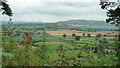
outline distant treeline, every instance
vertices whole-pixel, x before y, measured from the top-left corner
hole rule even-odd
[[[45,27],[47,31],[57,30],[61,30],[64,29],[65,31],[65,29],[69,30],[73,30],[84,31],[92,32],[101,31],[118,31],[118,29],[113,28],[115,29],[109,28],[98,28],[84,27],[76,27],[78,26],[74,27],[69,26],[71,25],[66,24],[62,24],[62,25],[55,23],[31,23],[27,24],[16,24],[12,25],[20,29],[25,30],[32,30],[36,31],[40,30],[44,30]],[[3,27],[5,26],[7,25],[3,25]]]

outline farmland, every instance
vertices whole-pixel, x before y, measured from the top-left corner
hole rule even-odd
[[[66,35],[70,36],[74,33],[80,36],[82,36],[83,33],[87,34],[91,34],[91,36],[96,36],[97,34],[108,35],[114,35],[118,33],[116,30],[116,32],[112,31],[104,31],[92,32],[82,31],[70,30],[59,30],[55,31],[48,31],[46,32],[54,36],[62,36],[64,34],[68,34]],[[113,32],[114,32],[114,33],[113,34]]]
[[[76,26],[77,24],[73,26],[73,24],[69,25],[67,24],[51,23],[40,23],[42,24],[35,23],[31,23],[29,24],[15,24],[11,27],[15,27],[14,31],[9,35],[9,33],[3,32],[2,39],[3,39],[2,42],[4,50],[3,66],[9,65],[16,66],[40,66],[83,66],[116,66],[118,62],[117,60],[118,60],[116,52],[117,43],[116,45],[115,41],[116,43],[117,28],[113,26],[112,27],[108,26],[97,27],[96,25],[91,25],[95,27],[93,29],[92,27],[87,25],[87,26],[79,24],[78,25],[80,26]],[[7,25],[3,25],[3,29],[5,29]],[[6,58],[9,58],[10,61],[6,61],[9,60]],[[110,61],[109,63],[106,61]],[[106,52],[109,51],[111,52]],[[21,53],[22,55],[19,54]]]

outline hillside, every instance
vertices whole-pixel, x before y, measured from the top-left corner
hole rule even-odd
[[[37,24],[41,23],[39,24],[44,23],[42,24],[47,23],[61,24],[72,24],[85,25],[98,26],[110,26],[108,27],[113,26],[115,26],[110,24],[109,24],[104,21],[100,21],[88,20],[68,20],[66,21],[53,22],[12,22],[15,24]],[[4,24],[8,24],[7,23],[6,21],[1,21],[0,23]]]
[[[109,24],[104,21],[100,21],[88,20],[70,20],[66,21],[60,21],[56,23],[63,24],[72,24],[85,25],[98,26],[115,26],[110,24]]]

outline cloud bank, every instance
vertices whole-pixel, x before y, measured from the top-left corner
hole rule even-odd
[[[14,15],[13,17],[14,21],[26,21],[37,22],[41,21],[46,22],[51,22],[60,21],[74,19],[79,19],[96,20],[103,20],[101,21],[105,20],[106,16],[105,15],[105,10],[104,12],[101,8],[100,9],[99,0],[90,0],[92,1],[88,0],[9,0],[8,2],[10,5],[13,11]]]

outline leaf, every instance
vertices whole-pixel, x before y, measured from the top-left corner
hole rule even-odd
[[[93,55],[95,54],[91,51],[90,50],[89,55]]]
[[[70,58],[70,60],[76,60],[76,58],[72,57],[74,58]]]
[[[8,57],[10,59],[14,58],[14,55],[10,53],[3,53],[4,58],[5,57]]]
[[[83,56],[87,56],[89,54],[85,52],[81,52],[82,57]]]

